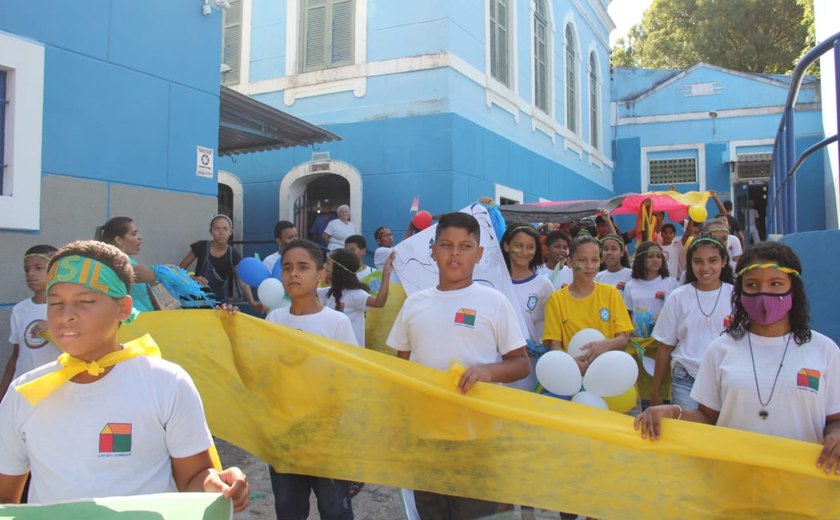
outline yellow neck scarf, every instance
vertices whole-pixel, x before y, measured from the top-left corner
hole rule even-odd
[[[84,372],[94,376],[101,375],[107,368],[132,358],[143,355],[161,357],[160,350],[150,335],[146,335],[125,344],[121,350],[112,352],[95,361],[87,362],[63,352],[57,359],[62,368],[15,387],[16,391],[22,395],[33,407],[74,377]]]

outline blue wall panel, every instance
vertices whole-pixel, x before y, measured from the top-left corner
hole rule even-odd
[[[117,64],[209,92],[216,93],[220,77],[219,67],[221,63],[221,12],[213,8],[210,16],[202,16],[200,2],[192,2],[164,0],[143,0],[144,7],[139,9],[136,3],[116,0],[111,2],[111,29],[108,51],[109,60]]]
[[[783,237],[782,242],[794,249],[801,261],[803,270],[802,279],[805,285],[807,294],[812,328],[817,331],[830,337],[836,342],[840,344],[840,322],[837,318],[836,306],[837,294],[836,285],[826,281],[835,280],[837,276],[837,259],[840,255],[840,230],[797,233]]]
[[[218,141],[218,112],[219,98],[215,95],[176,84],[171,84],[169,97],[168,144],[167,148],[169,157],[168,168],[167,188],[182,191],[193,191],[215,196],[218,190],[216,179],[199,177],[195,174],[196,166],[197,146],[216,148]]]
[[[0,10],[0,30],[6,31],[40,41],[46,44],[102,59],[108,59],[108,50],[109,32],[111,25],[109,13],[111,0],[86,0],[82,3],[63,0],[3,0]]]
[[[46,172],[165,188],[167,176],[167,139],[169,92],[169,84],[163,80],[49,46],[46,51],[43,139],[43,168]]]

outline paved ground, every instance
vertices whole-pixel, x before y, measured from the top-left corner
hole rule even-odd
[[[267,465],[241,449],[217,439],[217,447],[224,466],[238,466],[247,474],[251,487],[251,502],[248,511],[234,515],[236,520],[262,520],[275,518],[273,499]],[[367,484],[353,500],[355,520],[404,520],[405,516],[399,491],[395,488]],[[558,519],[559,514],[538,510],[536,516],[536,520]],[[311,503],[310,520],[320,520],[313,497]],[[499,519],[510,520],[519,520],[521,515],[517,514],[500,516]]]

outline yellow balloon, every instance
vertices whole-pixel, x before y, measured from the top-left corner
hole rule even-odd
[[[688,213],[692,221],[697,222],[704,222],[708,216],[708,212],[704,206],[696,205],[689,207]]]
[[[604,401],[607,403],[609,410],[620,413],[625,413],[635,407],[637,403],[638,397],[636,386],[634,384],[626,393],[611,397],[603,397]]]

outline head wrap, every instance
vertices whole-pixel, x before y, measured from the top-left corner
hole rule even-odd
[[[756,269],[775,269],[788,274],[792,274],[799,277],[800,273],[796,270],[788,267],[784,267],[780,265],[772,263],[758,263],[756,264],[752,264],[741,269],[737,274],[740,278],[745,272]]]
[[[47,292],[55,283],[71,283],[85,286],[94,291],[115,299],[120,299],[128,296],[128,289],[125,283],[109,266],[95,259],[78,255],[69,255],[60,258],[52,264],[49,270],[47,280]],[[140,312],[133,308],[131,316],[122,323],[128,324],[132,322]]]

